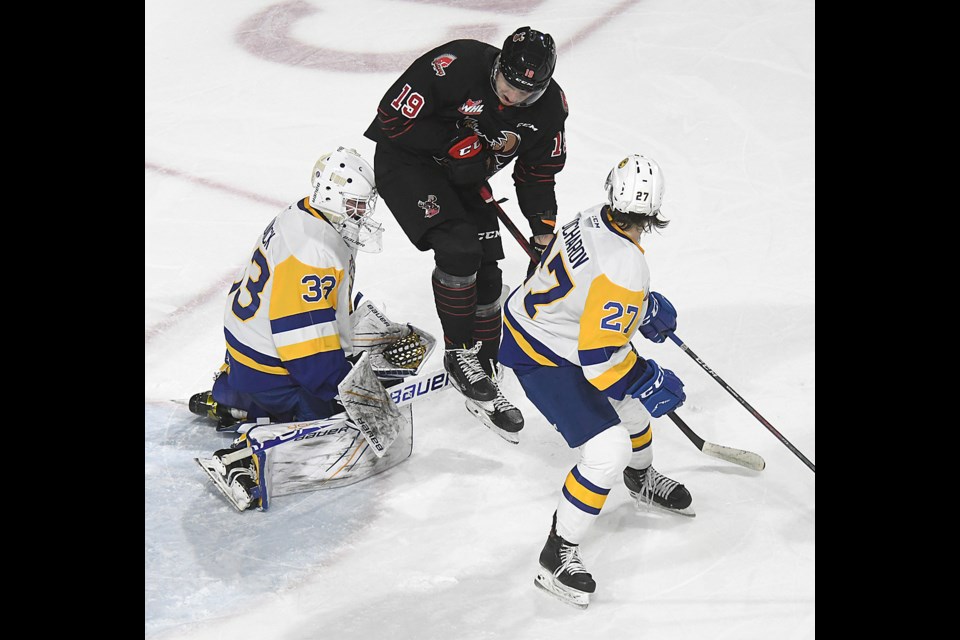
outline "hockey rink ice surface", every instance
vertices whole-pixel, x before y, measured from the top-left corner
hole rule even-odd
[[[265,226],[281,209],[310,192],[309,173],[317,156],[340,145],[354,147],[372,162],[374,144],[362,136],[384,91],[415,57],[446,40],[469,36],[497,45],[524,24],[555,36],[559,58],[554,76],[568,96],[568,164],[557,180],[560,225],[602,199],[606,172],[630,152],[657,158],[666,176],[665,231],[642,238],[655,289],[678,307],[678,336],[803,454],[815,463],[815,5],[813,0],[613,0],[473,1],[383,0],[258,2],[148,0],[145,5],[145,637],[152,639],[264,639],[581,640],[585,638],[789,640],[815,637],[815,474],[679,347],[635,338],[639,353],[678,373],[688,397],[678,414],[707,441],[760,453],[767,467],[758,473],[703,455],[666,417],[654,421],[654,466],[692,491],[696,518],[635,510],[624,486],[616,485],[582,547],[582,557],[599,585],[588,610],[577,610],[537,590],[532,582],[561,486],[578,456],[530,404],[510,371],[502,386],[527,419],[518,445],[508,444],[471,417],[452,389],[415,408],[413,455],[394,469],[349,487],[276,498],[268,512],[235,512],[194,463],[232,440],[190,414],[185,403],[191,394],[208,388],[223,355],[222,308],[227,288]],[[412,248],[382,201],[377,214],[385,228],[383,253],[359,255],[356,288],[381,304],[389,318],[441,335],[430,286],[432,256]],[[525,273],[526,256],[504,228],[504,283],[516,287]],[[511,218],[526,232],[510,179],[511,166],[491,182]]]

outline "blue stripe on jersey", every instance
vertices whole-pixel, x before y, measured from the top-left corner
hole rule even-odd
[[[225,339],[228,345],[243,355],[249,358],[259,364],[272,367],[284,367],[283,362],[278,358],[265,355],[243,344],[228,331],[225,326],[224,331]]]
[[[595,349],[581,350],[578,351],[579,360],[582,366],[587,366],[599,364],[606,362],[618,351],[620,347],[610,346]]]
[[[606,396],[619,400],[624,398],[629,388],[634,385],[636,381],[640,379],[647,367],[646,362],[642,357],[638,357],[633,366],[622,378],[603,391]]]
[[[336,317],[336,309],[330,308],[309,311],[273,320],[270,321],[272,333],[276,334],[296,329],[317,325],[328,322],[335,321]]]
[[[571,366],[570,362],[558,355],[524,330],[520,323],[516,320],[506,304],[502,309],[510,324],[529,344],[537,354],[548,360],[557,366]],[[503,334],[509,334],[509,330],[505,330]],[[511,295],[515,295],[520,291],[519,289]]]

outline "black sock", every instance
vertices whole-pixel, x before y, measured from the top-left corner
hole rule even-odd
[[[432,283],[436,307],[444,335],[445,348],[469,348],[473,346],[473,337],[477,296],[476,275],[466,276],[452,276],[435,268],[432,279]]]
[[[501,308],[498,300],[492,303],[477,305],[476,317],[473,329],[473,338],[474,342],[480,341],[482,345],[477,358],[489,376],[495,377],[495,365],[498,361],[499,348],[501,339],[502,327]]]

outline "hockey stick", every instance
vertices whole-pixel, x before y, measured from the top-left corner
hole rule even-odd
[[[754,470],[759,471],[765,469],[765,460],[757,454],[749,451],[719,445],[706,441],[698,435],[673,411],[666,414],[697,448],[705,454],[723,460]]]
[[[746,409],[789,449],[798,457],[815,473],[815,465],[792,444],[718,375],[711,369],[688,347],[672,332],[668,334],[669,338],[693,359],[741,404]]]
[[[539,263],[540,257],[534,249],[530,245],[526,238],[520,231],[500,206],[499,203],[505,201],[506,199],[499,201],[495,200],[488,186],[484,185],[480,187],[480,195],[486,203],[494,205],[497,211],[497,215],[500,220],[507,228],[530,258],[531,262],[535,263]]]

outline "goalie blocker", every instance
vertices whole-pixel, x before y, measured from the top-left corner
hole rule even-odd
[[[392,323],[368,301],[356,308],[355,337],[362,354],[349,375],[338,385],[339,397],[346,411],[319,421],[275,424],[243,424],[238,429],[241,433],[230,449],[220,450],[210,458],[196,458],[197,462],[224,497],[240,511],[255,506],[266,511],[272,499],[279,496],[349,485],[391,468],[411,455],[413,439],[413,403],[449,387],[449,378],[443,369],[424,374],[422,370],[435,346],[434,338],[416,327]]]

